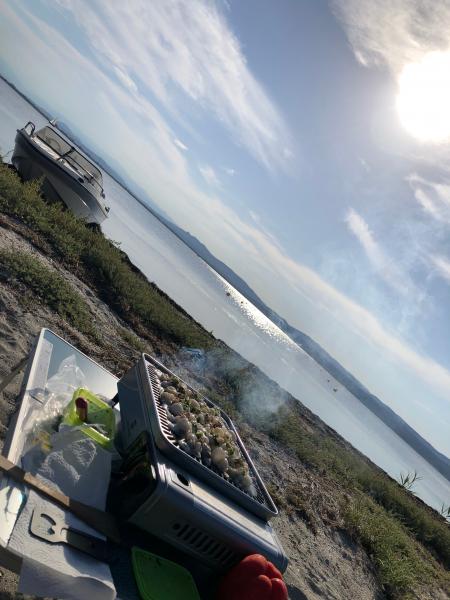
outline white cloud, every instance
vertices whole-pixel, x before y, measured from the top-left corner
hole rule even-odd
[[[450,283],[450,261],[442,256],[434,255],[430,255],[430,262],[438,275],[449,283]]]
[[[212,186],[216,187],[220,187],[221,183],[216,173],[213,168],[209,165],[200,165],[199,170],[202,176],[207,183]]]
[[[135,83],[132,79],[127,73],[117,66],[114,66],[114,71],[117,77],[122,84],[132,92],[135,93],[138,91],[137,87]]]
[[[424,211],[430,215],[434,218],[439,221],[445,220],[434,200],[429,196],[425,190],[421,188],[417,188],[414,192],[414,195],[417,201]]]
[[[360,242],[364,249],[370,261],[376,268],[381,270],[385,263],[384,257],[378,245],[375,241],[367,223],[354,209],[350,208],[347,213],[345,220],[350,230]]]
[[[444,224],[450,224],[450,185],[443,183],[429,180],[414,173],[410,175],[407,179],[418,203],[427,214],[437,221]]]
[[[263,234],[266,239],[271,244],[281,252],[283,252],[282,246],[276,236],[272,233],[264,222],[262,216],[251,210],[250,209],[249,215],[252,220],[256,226],[257,229]]]
[[[332,0],[335,11],[345,28],[356,58],[363,66],[386,65],[397,75],[405,64],[418,61],[428,52],[448,49],[448,33],[450,29],[450,3],[433,0],[355,0]]]
[[[380,276],[392,287],[403,294],[407,294],[412,291],[413,285],[409,279],[385,252],[375,238],[366,221],[351,207],[346,214],[345,221],[350,231],[357,239],[360,243],[373,267]]]
[[[135,0],[131,2],[99,2],[94,5],[86,0],[59,0],[62,9],[69,12],[82,28],[91,47],[106,69],[113,69],[127,87],[131,81],[139,82],[140,89],[145,87],[155,95],[165,108],[169,109],[178,118],[190,123],[189,115],[185,112],[188,99],[217,118],[230,133],[234,141],[245,148],[269,169],[285,167],[292,157],[290,137],[280,113],[250,69],[238,40],[231,30],[225,16],[215,3],[204,0],[192,0],[188,3],[181,0],[165,1]]]
[[[236,174],[236,170],[233,168],[228,167],[224,167],[223,170],[230,176],[234,176]]]
[[[362,157],[359,157],[358,161],[364,170],[369,173],[371,170],[371,168],[367,161]]]
[[[174,140],[174,144],[182,150],[187,152],[188,148],[182,141],[177,138],[175,139]]]

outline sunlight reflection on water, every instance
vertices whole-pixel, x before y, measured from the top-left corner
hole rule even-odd
[[[272,339],[278,344],[285,346],[290,347],[294,350],[298,350],[298,345],[296,344],[265,315],[256,307],[219,275],[215,273],[219,283],[223,287],[226,297],[234,304],[238,317],[232,317],[240,321],[244,318],[250,322],[252,327],[261,330],[267,336]]]

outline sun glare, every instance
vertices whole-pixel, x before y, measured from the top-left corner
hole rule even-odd
[[[409,133],[420,140],[437,143],[450,140],[450,52],[434,52],[426,54],[420,62],[407,64],[399,76],[399,92],[397,98],[397,108],[402,124]]]

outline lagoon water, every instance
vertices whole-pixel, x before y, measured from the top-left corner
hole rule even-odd
[[[276,381],[374,462],[396,479],[402,473],[416,470],[423,479],[415,484],[415,491],[425,502],[438,509],[450,502],[450,483],[400,438],[396,435],[256,308],[205,263],[111,178],[105,174],[104,184],[107,201],[111,208],[110,217],[103,227],[105,235],[118,242],[134,263],[153,281],[205,327]],[[13,147],[16,130],[32,119],[37,126],[45,124],[44,117],[0,79],[0,153],[4,154]]]

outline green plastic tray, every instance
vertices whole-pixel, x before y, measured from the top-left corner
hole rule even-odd
[[[132,561],[134,574],[139,591],[142,600],[201,600],[194,581],[190,573],[183,567],[173,562],[136,547],[132,547]]]

